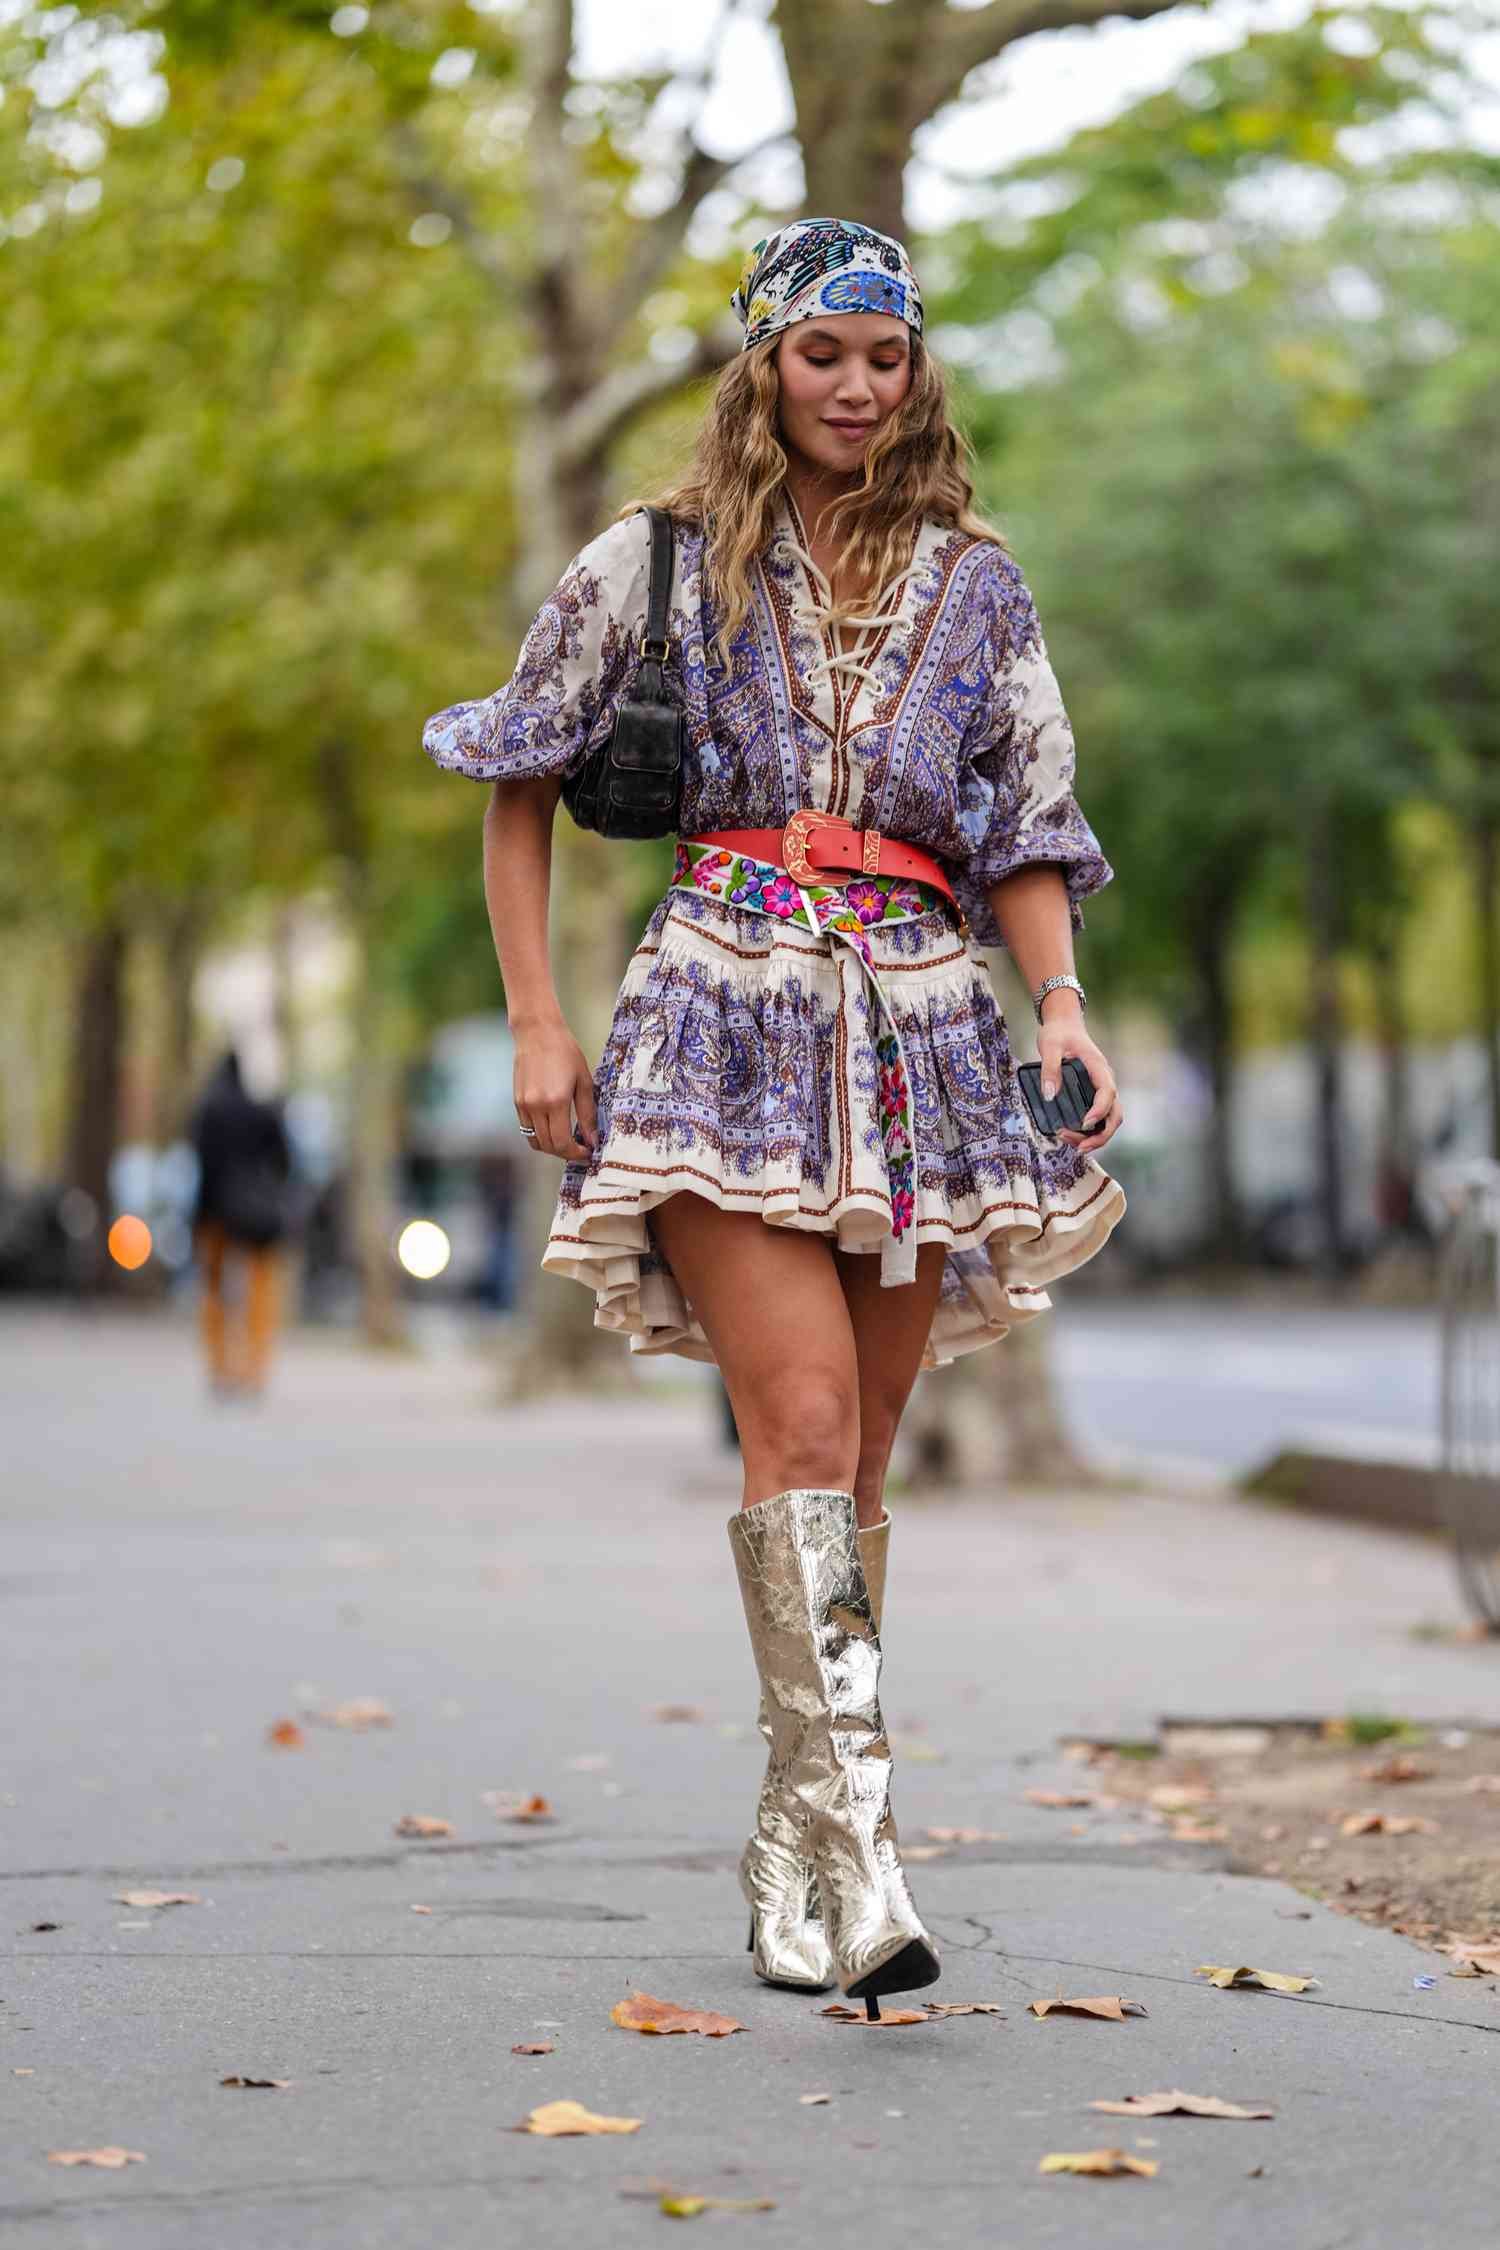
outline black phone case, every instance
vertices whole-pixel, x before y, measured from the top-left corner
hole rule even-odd
[[[1041,1093],[1041,1063],[1037,1061],[1020,1064],[1017,1073],[1023,1096],[1038,1130],[1047,1137],[1056,1137],[1063,1127],[1082,1131],[1085,1117],[1094,1099],[1095,1087],[1081,1059],[1071,1056],[1064,1059],[1060,1068],[1058,1094],[1049,1102]]]

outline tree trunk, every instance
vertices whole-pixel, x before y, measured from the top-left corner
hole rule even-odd
[[[199,902],[186,902],[171,910],[162,939],[163,998],[164,1002],[159,1076],[156,1090],[154,1139],[163,1147],[182,1137],[189,1123],[196,1095],[194,987],[202,953],[205,914]]]
[[[74,1044],[66,1166],[68,1182],[90,1196],[99,1217],[88,1266],[90,1276],[96,1283],[105,1273],[104,1239],[112,1219],[109,1174],[117,1143],[124,1028],[124,971],[127,943],[123,925],[112,920],[89,936],[82,953],[74,1006]]]
[[[349,1221],[360,1284],[361,1325],[366,1342],[381,1349],[398,1348],[405,1340],[398,1265],[393,1252],[398,1220],[391,1189],[399,1154],[399,1104],[400,1064],[393,1033],[392,1012],[375,959],[376,944],[368,916],[357,911],[354,919],[359,952],[352,1016],[353,1055],[350,1079],[349,1167]]]
[[[1235,1076],[1230,969],[1232,934],[1231,901],[1222,890],[1215,897],[1200,900],[1193,921],[1192,965],[1196,984],[1197,1021],[1194,1026],[1194,1044],[1199,1048],[1209,1077],[1211,1098],[1204,1153],[1210,1218],[1210,1248],[1215,1256],[1232,1261],[1243,1253],[1244,1231],[1233,1164],[1233,1131],[1235,1112]]]
[[[1342,1007],[1339,983],[1339,951],[1342,923],[1336,836],[1329,807],[1319,805],[1310,823],[1306,868],[1307,913],[1310,945],[1309,1027],[1316,1088],[1316,1142],[1318,1188],[1322,1222],[1323,1268],[1330,1277],[1343,1274],[1346,1262],[1343,1131]]]

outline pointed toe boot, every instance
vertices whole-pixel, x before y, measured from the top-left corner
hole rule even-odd
[[[834,1977],[845,1994],[872,2002],[881,1993],[913,1989],[933,1982],[942,1972],[937,1948],[919,1919],[906,1882],[890,1800],[890,1750],[879,1706],[880,1645],[856,1532],[854,1496],[847,1491],[795,1488],[741,1511],[728,1526],[771,1737],[771,1756],[813,1874]]]
[[[758,1802],[755,1828],[747,1842],[739,1866],[740,1884],[752,1912],[748,1945],[756,1975],[769,1985],[792,1990],[826,1991],[835,1981],[815,1873],[806,1847],[806,1814],[775,1751],[766,1695],[762,1689],[757,1725],[768,1746],[768,1761]],[[877,1525],[857,1529],[857,1541],[876,1633],[881,1629],[891,1517],[887,1511]]]

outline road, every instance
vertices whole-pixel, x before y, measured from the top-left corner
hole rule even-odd
[[[946,1963],[935,1997],[1004,2010],[872,2034],[751,1978],[733,1867],[757,1786],[752,1673],[724,1529],[737,1489],[702,1382],[657,1375],[640,1398],[496,1411],[478,1352],[373,1362],[333,1338],[298,1339],[264,1408],[212,1406],[178,1325],[9,1311],[0,1320],[5,1596],[3,1882],[12,1952],[0,1993],[0,2234],[10,2250],[490,2250],[495,2242],[645,2244],[666,2222],[645,2184],[773,2202],[754,2239],[809,2246],[837,2227],[865,2244],[1154,2245],[1491,2244],[1500,2170],[1494,2132],[1500,1996],[1415,1947],[1118,1812],[1044,1809],[1023,1792],[1078,1785],[1059,1736],[1146,1734],[1160,1718],[1372,1709],[1500,1724],[1500,1649],[1413,1636],[1460,1613],[1437,1547],[1208,1493],[974,1494],[905,1504],[893,1530],[884,1676],[903,1837],[968,1826],[990,1836],[911,1867]],[[717,2042],[622,2032],[608,2011],[634,1987],[736,2016],[747,2031]],[[1267,2123],[1108,2117],[1088,2103],[1173,2086],[1276,2109]],[[561,2097],[644,2122],[631,2136],[547,2142],[509,2130],[535,2105]],[[1044,2154],[1106,2145],[1160,2162],[1152,2180],[1043,2176]],[[1212,1990],[1193,1971],[1215,1960],[1316,1976],[1302,1997]],[[1027,2001],[1061,1992],[1137,1998],[1148,2011],[1118,2024],[1031,2016]],[[46,2152],[109,2145],[145,2156],[118,2172],[50,2165]],[[309,1716],[357,1697],[380,1698],[393,1723],[359,1732]],[[493,1795],[538,1791],[556,1819],[533,1827],[498,1819]],[[199,1903],[140,1909],[117,1896],[141,1887],[192,1892]],[[452,1835],[423,1843],[393,1833],[406,1813],[450,1821]],[[229,2074],[290,2080],[280,2091],[223,2087]],[[270,1727],[298,1723],[302,1747],[272,1747]]]

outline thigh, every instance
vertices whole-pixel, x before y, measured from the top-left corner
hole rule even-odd
[[[755,1432],[781,1423],[793,1399],[852,1419],[858,1392],[854,1335],[828,1240],[801,1230],[770,1226],[755,1213],[727,1211],[691,1191],[680,1191],[649,1212],[651,1228],[714,1351],[744,1444]]]
[[[946,1245],[935,1243],[918,1247],[916,1278],[908,1285],[882,1289],[879,1277],[879,1254],[836,1252],[835,1261],[855,1341],[862,1428],[876,1446],[893,1436],[917,1376],[935,1312],[948,1253]]]

